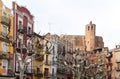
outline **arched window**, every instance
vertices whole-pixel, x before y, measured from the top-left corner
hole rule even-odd
[[[91,30],[93,30],[93,26],[91,26]]]
[[[90,30],[90,26],[88,26],[88,32]]]

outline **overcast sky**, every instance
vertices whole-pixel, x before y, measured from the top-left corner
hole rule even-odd
[[[109,47],[110,49],[115,47],[115,45],[120,43],[119,39],[120,39],[119,35],[120,33],[120,0],[2,0],[6,6],[11,8],[12,4],[12,1],[16,1],[19,5],[24,6],[26,6],[31,12],[34,15],[35,19],[34,18],[35,24],[35,32],[40,32],[41,34],[45,34],[49,32],[53,34],[55,33],[57,34],[61,34],[84,35],[85,33],[85,25],[89,23],[91,20],[95,25],[96,23],[96,35],[98,36],[102,36],[106,47]]]

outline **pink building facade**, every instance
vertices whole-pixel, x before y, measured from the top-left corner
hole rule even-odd
[[[25,7],[19,6],[17,3],[13,2],[13,12],[14,16],[13,20],[14,22],[13,26],[14,30],[14,39],[16,43],[16,45],[15,43],[16,47],[14,49],[15,52],[13,53],[17,52],[22,53],[22,59],[23,59],[28,55],[32,55],[30,54],[32,51],[33,47],[33,43],[30,39],[33,35],[34,22],[33,19],[34,19],[33,15],[31,15],[30,11]],[[32,62],[30,62],[25,71],[24,78],[27,79],[32,79]],[[14,57],[15,61],[14,65],[15,67],[15,73],[16,79],[18,78],[19,79],[19,66],[16,56]],[[24,47],[27,47],[29,50],[24,49]]]

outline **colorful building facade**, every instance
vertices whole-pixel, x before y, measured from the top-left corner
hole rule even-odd
[[[16,53],[20,53],[22,54],[21,58],[24,59],[27,57],[25,56],[31,55],[33,52],[33,40],[31,40],[32,36],[33,36],[34,28],[34,20],[33,20],[34,18],[30,11],[25,7],[21,6],[20,6],[15,2],[12,3],[13,7],[13,15],[14,15],[13,19],[14,23],[13,24],[14,28],[13,26],[14,32],[13,30],[14,34],[14,38],[16,45],[14,48],[14,53],[18,52]],[[32,72],[33,74],[32,67],[32,60],[27,66],[26,70],[25,71],[24,78],[32,79],[32,75],[33,77]],[[14,59],[15,63],[14,61],[15,69],[15,77],[18,78],[19,78],[20,66],[18,61],[16,57],[16,55]],[[28,49],[23,49],[26,48]]]
[[[112,51],[113,57],[113,65],[112,69],[113,69],[112,73],[112,77],[114,77],[111,79],[119,79],[120,77],[120,56],[119,58],[120,54],[120,45],[119,44],[117,45],[116,46]]]
[[[35,57],[34,58],[33,66],[34,72],[33,79],[45,79],[43,78],[44,76],[44,68],[43,67],[44,61],[45,57],[44,59],[45,55],[45,52],[43,51],[44,49],[44,37],[39,35],[40,34],[34,33],[35,37],[34,42],[34,49],[36,53]]]
[[[59,36],[55,34],[53,35],[51,35],[50,40],[52,44],[51,58],[51,62],[50,69],[51,79],[57,79],[57,61],[58,49],[58,45],[59,41],[58,43]]]
[[[0,0],[0,79],[7,79],[11,78],[12,79],[14,77],[14,73],[13,71],[14,65],[12,64],[13,62],[13,48],[11,43],[13,39],[13,21],[12,10],[4,5],[4,3]]]
[[[35,55],[33,64],[34,74],[33,79],[54,79],[56,77],[55,72],[56,74],[55,69],[53,66],[50,65],[54,64],[56,64],[52,62],[53,55],[52,57],[52,55],[54,51],[52,50],[54,49],[51,39],[50,41],[51,37],[49,33],[44,36],[40,36],[40,35],[35,33],[34,45],[34,49],[36,53],[36,55]]]

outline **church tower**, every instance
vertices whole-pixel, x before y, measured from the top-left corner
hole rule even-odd
[[[93,22],[91,20],[90,23],[86,25],[85,32],[85,40],[86,44],[85,47],[86,45],[86,50],[89,51],[93,50],[94,48],[95,50],[95,41],[96,29],[96,25],[91,23]]]

